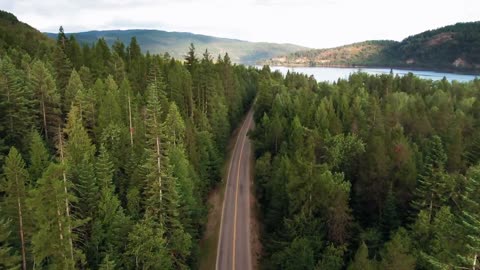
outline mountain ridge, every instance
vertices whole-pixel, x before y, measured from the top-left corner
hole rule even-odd
[[[180,59],[184,56],[190,43],[193,43],[199,52],[203,52],[206,48],[213,56],[228,53],[233,62],[248,64],[253,64],[262,59],[267,59],[276,55],[307,49],[309,48],[298,45],[287,43],[254,42],[237,39],[212,36],[187,32],[168,31],[155,29],[127,29],[125,30],[94,30],[82,32],[71,33],[67,33],[67,36],[74,35],[77,40],[81,43],[92,43],[100,38],[104,38],[108,45],[112,45],[114,41],[118,39],[127,44],[131,38],[135,36],[140,46],[146,51],[153,53],[168,53],[174,57]],[[55,38],[57,33],[45,33],[48,37]]]
[[[292,66],[337,66],[342,67],[373,66],[442,70],[464,72],[480,72],[480,21],[475,22],[458,23],[411,35],[401,41],[371,40],[349,44],[332,48],[305,50],[285,55],[274,57],[266,61],[262,61],[261,64]]]

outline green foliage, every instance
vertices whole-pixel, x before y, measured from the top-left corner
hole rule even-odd
[[[166,247],[166,242],[163,236],[164,233],[162,228],[158,226],[158,224],[147,219],[134,226],[128,237],[129,240],[127,246],[127,255],[132,256],[134,260],[134,265],[130,268],[141,269],[172,269],[173,265]]]
[[[21,261],[20,256],[17,255],[13,249],[8,240],[11,233],[9,221],[2,219],[0,222],[0,267],[3,269],[18,269]]]
[[[50,71],[46,68],[44,63],[40,61],[35,61],[32,66],[31,71],[31,81],[35,98],[36,116],[38,123],[42,130],[45,138],[48,141],[52,140],[55,136],[60,123],[60,96],[57,90],[54,79],[52,76]]]
[[[42,175],[44,171],[48,166],[50,160],[50,156],[41,135],[35,130],[31,132],[30,138],[31,139],[29,151],[29,172],[31,179],[31,183],[34,184]]]
[[[412,253],[411,241],[406,230],[402,228],[395,233],[390,241],[386,243],[383,251],[381,265],[381,269],[388,269],[411,270],[415,269],[415,264],[416,260]]]
[[[476,167],[467,168],[476,158],[476,137],[479,126],[475,124],[480,115],[470,105],[477,97],[479,88],[473,83],[451,84],[446,81],[437,82],[421,80],[412,75],[397,78],[390,75],[374,76],[358,73],[332,84],[322,83],[313,88],[303,74],[289,73],[284,77],[264,69],[259,74],[259,89],[255,110],[256,129],[252,133],[257,159],[255,168],[257,197],[260,203],[265,234],[263,241],[265,253],[262,263],[266,269],[281,268],[293,243],[299,239],[308,239],[308,248],[312,250],[317,268],[342,268],[350,262],[349,269],[423,269],[463,267],[471,269],[476,252],[477,231],[478,193]],[[355,254],[356,242],[364,241]],[[346,246],[344,253],[339,251]]]
[[[315,268],[319,270],[324,269],[339,270],[343,268],[344,264],[344,259],[343,259],[345,251],[345,247],[341,246],[336,248],[333,244],[328,245],[322,253],[322,257],[320,261],[318,263]]]
[[[62,180],[64,169],[61,165],[51,163],[45,171],[42,177],[37,183],[38,187],[31,190],[28,202],[35,225],[35,231],[31,238],[34,257],[36,264],[41,265],[53,269],[74,269],[76,265],[82,265],[85,256],[72,244],[77,237],[73,230],[82,224],[82,221],[74,219],[68,212],[68,207],[67,202],[76,202],[76,197],[69,192],[65,187],[66,183]]]
[[[27,196],[27,183],[29,178],[25,163],[20,154],[15,147],[12,146],[3,166],[4,176],[0,183],[0,190],[4,195],[1,202],[3,215],[13,221],[9,229],[16,232],[15,242],[20,246],[22,258],[22,267],[26,268],[27,237],[29,237],[31,232],[31,214],[26,204]]]
[[[376,263],[368,258],[369,253],[367,245],[363,242],[362,242],[357,251],[355,254],[353,261],[351,262],[347,269],[350,270],[372,270],[376,269]]]
[[[0,134],[8,144],[13,145],[20,146],[20,143],[25,143],[24,138],[33,123],[33,103],[31,90],[25,82],[25,76],[24,72],[17,70],[8,56],[7,56],[0,59],[0,124],[3,128],[0,129]]]
[[[44,37],[8,13],[0,12],[0,131],[1,215],[10,221],[1,225],[0,255],[4,264],[18,263],[18,258],[22,259],[22,268],[61,269],[188,269],[197,267],[198,246],[206,220],[206,201],[208,193],[220,179],[228,137],[252,102],[257,88],[257,69],[233,65],[227,54],[216,64],[208,54],[205,60],[193,60],[193,68],[168,56],[143,54],[136,37],[126,46],[118,40],[111,49],[107,40],[101,39],[90,44],[79,44],[76,37],[67,35],[61,27],[55,42]],[[28,162],[24,163],[20,154],[25,154]],[[4,158],[12,146],[11,154]]]

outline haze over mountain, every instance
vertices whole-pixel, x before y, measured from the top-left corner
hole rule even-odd
[[[136,29],[134,30],[118,30],[92,31],[66,34],[68,35],[73,34],[80,43],[86,43],[91,44],[95,42],[100,38],[104,38],[109,45],[112,45],[117,39],[126,44],[130,42],[131,38],[135,36],[141,48],[151,53],[162,54],[168,52],[171,56],[182,60],[192,42],[195,46],[198,53],[202,53],[207,49],[216,58],[219,54],[224,55],[227,51],[233,62],[248,64],[253,64],[260,60],[267,59],[279,55],[288,54],[296,51],[308,49],[306,47],[290,44],[283,44],[260,42],[250,42],[241,40],[215,37],[184,32],[170,32],[158,30],[146,30]],[[49,37],[56,38],[57,33],[46,33]]]

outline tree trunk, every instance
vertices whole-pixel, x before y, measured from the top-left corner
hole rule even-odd
[[[70,210],[68,196],[67,181],[65,169],[64,168],[62,173],[63,177],[64,190],[65,198],[65,207],[66,215],[68,220],[67,224],[69,235],[70,255],[73,262],[74,260],[73,248],[72,231],[70,221]],[[64,165],[63,141],[63,138],[60,126],[59,129],[59,142],[60,154],[62,165]]]
[[[159,188],[159,197],[161,203],[162,201],[162,189],[161,168],[161,162],[160,143],[160,139],[159,134],[157,134],[156,139],[156,143],[157,161],[158,178]],[[157,125],[156,117],[155,113],[154,116],[154,121]],[[159,132],[158,130],[157,132]]]
[[[45,136],[45,139],[48,140],[48,136],[47,123],[46,112],[45,105],[45,101],[42,95],[42,99],[41,103],[42,107],[43,120],[43,124]]]
[[[476,265],[478,254],[475,254],[474,257],[472,270],[476,270]]]
[[[133,133],[132,118],[131,107],[131,103],[130,94],[128,94],[128,101],[129,117],[129,123],[130,133],[130,137],[131,147],[133,147]]]
[[[19,230],[21,243],[22,261],[22,269],[25,270],[27,269],[26,264],[26,256],[25,247],[24,234],[23,221],[22,206],[20,198],[19,185],[18,180],[18,176],[16,175],[17,195],[17,202],[19,221]]]

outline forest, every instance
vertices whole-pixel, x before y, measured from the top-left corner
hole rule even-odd
[[[312,77],[290,72],[284,77],[279,73],[271,73],[267,65],[260,73],[257,99],[254,106],[256,127],[251,135],[254,141],[256,156],[256,192],[262,212],[264,256],[262,262],[263,269],[394,269],[398,270],[419,269],[479,269],[480,230],[480,79],[468,83],[422,80],[411,74],[405,76],[353,74],[346,80],[340,79],[334,83],[317,83]]]
[[[142,51],[134,37],[128,45],[117,41],[110,48],[103,38],[91,45],[78,43],[74,36],[67,37],[61,27],[56,41],[47,39],[3,12],[2,19],[14,25],[2,32],[0,55],[0,269],[188,269],[196,267],[199,254],[198,243],[203,233],[207,214],[206,199],[209,191],[220,181],[226,146],[231,132],[249,108],[256,93],[258,70],[232,64],[227,53],[215,59],[206,51],[198,57],[193,44],[186,51],[185,59],[175,59],[167,55],[154,55]],[[23,31],[15,35],[15,26]]]
[[[479,269],[480,235],[480,79],[465,83],[423,80],[411,74],[403,76],[355,74],[332,83],[319,82],[302,74],[272,72],[267,65],[261,69],[233,64],[228,53],[215,58],[207,51],[198,54],[193,43],[182,60],[142,51],[135,37],[127,45],[117,40],[110,47],[104,38],[90,44],[80,44],[73,35],[67,36],[61,27],[56,39],[49,39],[8,12],[0,12],[0,269],[197,269],[200,254],[199,243],[205,228],[208,209],[206,201],[210,191],[221,182],[230,136],[250,106],[254,108],[255,129],[248,134],[253,141],[255,154],[255,194],[260,217],[263,249],[260,269],[345,269],[349,270],[392,269]]]

